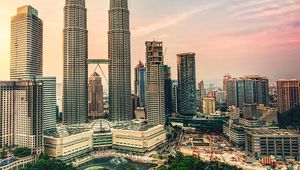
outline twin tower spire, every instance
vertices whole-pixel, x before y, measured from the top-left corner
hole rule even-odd
[[[63,90],[63,124],[77,124],[86,122],[87,118],[88,106],[88,67],[87,63],[88,55],[88,42],[87,19],[87,10],[85,6],[85,0],[66,0],[64,10],[64,20],[63,43],[64,47]],[[129,23],[129,13],[127,0],[110,0],[109,19],[108,44],[108,57],[110,61],[109,68],[109,103],[110,119],[113,121],[124,121],[132,119],[131,88],[131,55]]]

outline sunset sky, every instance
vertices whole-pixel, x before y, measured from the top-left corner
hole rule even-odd
[[[145,61],[145,41],[153,39],[164,42],[164,46],[167,50],[164,62],[172,67],[172,76],[175,80],[177,76],[176,67],[176,54],[184,52],[196,52],[197,81],[203,80],[207,82],[218,82],[226,72],[234,76],[238,76],[246,74],[258,74],[269,77],[273,81],[280,78],[300,78],[300,0],[179,0],[129,0],[131,33],[132,69],[140,60]],[[64,0],[0,0],[0,74],[0,80],[9,80],[10,36],[10,17],[16,14],[16,8],[26,4],[30,4],[39,11],[39,15],[44,24],[44,75],[57,76],[58,82],[62,82],[63,60],[62,44],[63,14]],[[87,0],[89,41],[89,58],[107,58],[107,40],[109,0]],[[90,66],[90,75],[93,70],[95,66]]]

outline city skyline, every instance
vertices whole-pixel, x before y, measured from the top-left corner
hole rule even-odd
[[[135,65],[141,58],[143,62],[143,49],[144,41],[154,38],[163,42],[168,49],[165,59],[165,63],[176,68],[175,58],[177,53],[188,51],[194,51],[197,56],[196,70],[197,82],[203,79],[207,82],[214,80],[221,80],[224,73],[229,73],[233,76],[248,74],[258,74],[269,77],[271,81],[283,78],[300,78],[297,74],[299,59],[299,48],[300,43],[299,36],[299,11],[300,3],[296,1],[289,1],[281,2],[274,0],[270,0],[255,2],[244,2],[240,1],[211,3],[198,2],[194,0],[188,4],[183,2],[166,0],[157,6],[156,0],[150,2],[133,0],[129,2],[132,36],[132,53],[131,65]],[[0,33],[5,36],[0,37],[1,73],[1,79],[9,79],[9,33],[10,17],[14,15],[16,6],[21,6],[27,3],[35,7],[44,21],[45,32],[44,39],[44,75],[57,76],[58,82],[62,82],[62,70],[52,66],[62,66],[62,44],[63,16],[64,1],[46,1],[40,2],[31,0],[23,2],[17,1],[3,2],[1,8],[1,28]],[[109,1],[97,2],[88,0],[87,5],[88,13],[89,47],[89,58],[107,58],[107,41],[108,19],[107,12],[109,5]],[[176,70],[172,68],[172,79],[176,78]],[[154,7],[158,13],[151,15]],[[221,15],[226,18],[218,19]],[[212,65],[217,69],[211,70]],[[250,62],[257,63],[250,66]],[[204,74],[207,70],[211,74]],[[238,29],[235,24],[241,25]],[[154,20],[157,16],[161,19]],[[225,9],[220,12],[221,7]],[[175,35],[185,35],[179,37]],[[105,68],[105,72],[109,71]]]

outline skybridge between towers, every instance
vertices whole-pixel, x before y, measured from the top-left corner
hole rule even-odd
[[[98,67],[101,71],[104,78],[107,83],[108,83],[108,80],[101,66],[102,65],[108,65],[112,62],[111,61],[110,59],[87,59],[87,64],[90,65],[96,65],[95,69],[94,70],[95,72]]]

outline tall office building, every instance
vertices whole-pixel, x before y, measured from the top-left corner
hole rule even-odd
[[[171,71],[171,67],[167,66],[169,65],[164,65],[163,68],[164,79],[165,87],[164,89],[165,93],[165,111],[166,117],[170,117],[168,116],[173,112],[172,97],[172,88]]]
[[[14,144],[14,129],[15,125],[14,121],[15,117],[15,104],[14,106],[15,100],[15,83],[12,81],[1,81],[0,84],[0,121],[1,119],[0,128],[0,148],[3,148],[9,146],[13,146]]]
[[[74,124],[85,123],[87,115],[88,109],[88,101],[87,88],[88,76],[87,63],[86,61],[88,57],[88,41],[87,20],[85,4],[85,0],[66,0],[64,10],[64,29],[63,33],[64,41],[64,52],[63,85],[63,124]]]
[[[232,78],[228,80],[227,83],[227,97],[226,95],[227,105],[229,106],[233,106],[233,105],[237,106],[237,97],[238,99],[237,92],[237,80],[236,78]]]
[[[228,80],[230,80],[232,78],[230,74],[225,74],[223,77],[223,89],[225,97],[226,99],[227,95],[227,88]]]
[[[88,116],[91,118],[98,118],[102,115],[104,107],[103,98],[103,90],[102,79],[98,73],[94,72],[89,78],[88,97]]]
[[[243,108],[243,106],[245,102],[245,80],[243,79],[238,79],[237,82],[237,105],[239,108]]]
[[[39,153],[43,152],[43,144],[44,146],[43,137],[43,120],[42,116],[43,112],[43,81],[33,81],[17,81],[15,89],[16,90],[15,95],[15,146],[26,147],[33,149],[35,153],[39,154]]]
[[[141,107],[145,107],[145,90],[146,84],[145,86],[146,73],[146,69],[143,63],[140,61],[138,65],[135,68],[135,82],[134,87],[135,93],[139,98],[139,106]]]
[[[244,103],[245,104],[262,104],[266,106],[269,106],[269,82],[267,78],[256,75],[245,75],[237,80],[237,89],[238,107],[243,108]]]
[[[197,107],[196,90],[195,59],[195,53],[184,53],[180,54],[177,54],[177,60],[178,80],[178,107],[179,113],[183,116],[192,116],[196,114],[197,112]]]
[[[277,109],[279,113],[281,113],[289,110],[294,107],[299,106],[300,106],[300,80],[292,79],[288,79],[290,80],[278,80],[277,83],[277,95],[278,93],[277,102]]]
[[[43,130],[48,130],[57,128],[56,127],[56,110],[57,106],[56,99],[56,77],[37,77],[36,80],[39,80],[43,82]]]
[[[164,63],[163,52],[163,44],[162,42],[154,41],[148,41],[145,43],[146,47],[146,113],[148,121],[149,124],[153,125],[164,124],[165,122],[165,99],[164,84],[165,84],[164,80],[163,67]]]
[[[203,98],[204,98],[206,93],[205,92],[204,81],[202,81],[198,83],[197,98],[197,103],[200,111],[201,109],[202,111],[203,105]]]
[[[23,79],[27,80],[32,79],[36,76],[42,76],[43,72],[43,58],[42,60],[43,52],[43,24],[42,20],[38,16],[38,11],[32,7],[28,5],[17,8],[17,15],[13,16],[11,20],[11,32],[10,55],[11,55],[10,60],[10,79],[13,80]]]
[[[131,120],[133,116],[132,110],[131,93],[131,50],[130,52],[131,47],[129,25],[129,15],[128,4],[127,0],[110,0],[109,20],[108,43],[108,56],[111,61],[109,67],[109,103],[110,119],[113,121],[124,121]]]
[[[178,113],[178,82],[177,80],[173,80],[172,83],[172,102],[173,110],[172,108],[173,113]]]

